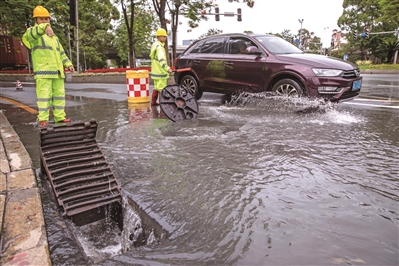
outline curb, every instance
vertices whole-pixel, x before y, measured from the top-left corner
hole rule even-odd
[[[36,178],[31,159],[25,148],[4,114],[0,111],[0,203],[0,216],[1,236],[0,240],[2,253],[1,258],[0,265],[52,265],[49,252],[41,198],[39,189],[37,185]]]
[[[399,69],[395,70],[381,70],[371,69],[368,69],[364,70],[360,70],[361,74],[399,74]]]

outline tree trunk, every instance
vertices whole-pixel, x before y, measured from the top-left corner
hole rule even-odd
[[[135,5],[134,0],[130,0],[131,11],[130,18],[130,22],[128,19],[127,12],[127,8],[124,2],[125,1],[121,1],[122,9],[124,16],[124,18],[128,34],[129,50],[129,61],[130,67],[136,67],[135,61],[134,44],[133,28],[134,22],[134,15]]]

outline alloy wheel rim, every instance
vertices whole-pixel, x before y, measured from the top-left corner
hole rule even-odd
[[[298,93],[297,89],[293,86],[289,84],[283,84],[279,86],[276,91],[277,95],[281,96],[298,97]]]

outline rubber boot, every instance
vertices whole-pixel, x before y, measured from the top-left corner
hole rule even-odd
[[[159,105],[159,103],[157,103],[159,93],[160,92],[154,89],[152,92],[152,99],[151,104],[152,106]]]

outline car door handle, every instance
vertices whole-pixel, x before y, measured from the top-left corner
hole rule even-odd
[[[194,60],[193,63],[196,65],[198,65],[202,62],[198,60]]]
[[[230,62],[225,62],[223,63],[227,66],[233,66],[234,64]]]

